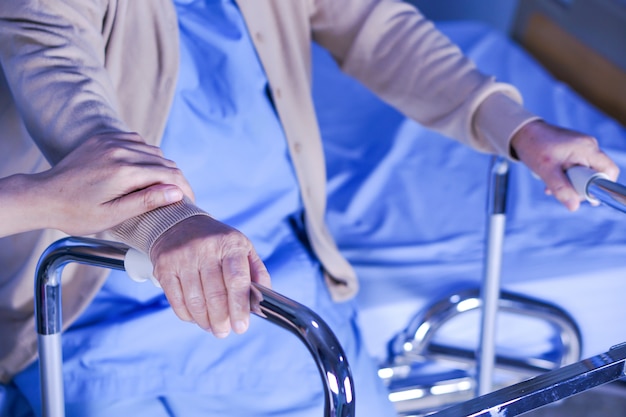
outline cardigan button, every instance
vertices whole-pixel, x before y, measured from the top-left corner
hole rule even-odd
[[[300,142],[296,142],[294,145],[294,150],[296,153],[300,153],[302,150],[302,144]]]

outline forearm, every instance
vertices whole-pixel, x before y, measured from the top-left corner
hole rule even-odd
[[[87,138],[108,132],[125,132],[129,130],[117,113],[114,91],[105,68],[105,50],[106,40],[103,34],[103,27],[107,11],[105,2],[78,0],[67,0],[51,2],[36,2],[24,0],[18,2],[4,1],[0,10],[0,61],[12,96],[29,133],[49,161],[54,164]]]
[[[337,18],[328,24],[333,18],[331,13],[315,15],[319,21],[313,26],[318,32],[316,39],[331,50],[344,71],[358,79],[380,97],[409,117],[430,128],[482,151],[508,155],[508,144],[513,132],[536,117],[522,108],[520,93],[512,85],[500,83],[478,71],[474,64],[463,55],[457,46],[453,44],[411,5],[397,1],[370,1],[363,3],[356,0],[348,0],[342,7],[360,8],[362,16],[358,22],[343,22]],[[328,0],[317,0],[321,10],[333,8]],[[359,30],[334,29],[343,26],[354,25]],[[344,41],[333,44],[333,37],[339,37]]]

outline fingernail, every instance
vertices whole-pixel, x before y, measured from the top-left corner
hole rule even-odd
[[[234,327],[234,331],[239,334],[244,333],[247,329],[248,326],[246,322],[239,320],[241,321],[236,321],[233,326]]]
[[[231,332],[227,331],[225,332],[218,332],[220,333],[213,332],[214,336],[221,339],[222,338],[226,338],[229,334]]]
[[[579,203],[580,202],[576,199],[567,199],[565,203],[566,206],[569,211],[575,211]]]
[[[181,200],[183,196],[182,191],[176,188],[177,189],[170,189],[166,190],[165,194],[165,198],[168,203],[172,203],[177,202]]]

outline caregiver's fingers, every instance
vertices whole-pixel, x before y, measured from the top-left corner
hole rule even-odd
[[[192,199],[194,195],[190,185],[180,170],[174,166],[164,166],[156,161],[152,164],[142,163],[130,163],[125,166],[116,169],[107,180],[107,183],[116,182],[118,189],[117,193],[122,195],[141,190],[160,184],[169,186],[176,185],[182,192],[182,193]],[[158,187],[153,189],[154,193],[149,193],[145,196],[159,198],[158,192],[167,189]],[[180,200],[178,197],[174,202]]]
[[[138,216],[142,214],[160,207],[175,203],[182,200],[184,196],[183,192],[178,186],[167,184],[156,184],[118,198],[109,207],[108,213],[110,217],[119,223],[130,218]]]

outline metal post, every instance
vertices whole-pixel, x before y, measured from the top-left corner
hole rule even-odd
[[[483,280],[481,290],[481,321],[479,345],[477,353],[477,395],[482,395],[492,390],[496,354],[495,350],[498,301],[500,294],[500,280],[502,251],[505,229],[509,166],[507,160],[501,157],[495,157],[492,162],[488,201],[488,215],[487,238],[485,255]]]

